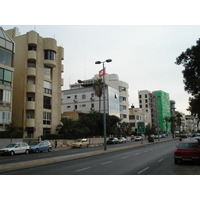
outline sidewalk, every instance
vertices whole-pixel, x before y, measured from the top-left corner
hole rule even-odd
[[[63,162],[76,159],[92,156],[109,153],[111,152],[123,150],[133,148],[140,146],[142,146],[152,144],[152,143],[147,143],[141,144],[141,142],[137,143],[133,143],[132,145],[124,146],[118,146],[115,148],[111,148],[106,150],[106,151],[102,149],[102,150],[93,151],[91,152],[87,152],[69,155],[60,156],[56,157],[48,158],[41,159],[15,163],[5,164],[0,165],[0,174],[7,172],[12,171],[29,168],[42,166],[55,163]],[[53,148],[53,151],[57,151],[64,150],[71,148],[70,146],[63,146],[65,147],[61,147]],[[154,143],[161,142],[163,141],[155,141]],[[169,139],[169,140],[173,140],[174,139]],[[167,141],[169,141],[168,140],[164,140]],[[200,173],[200,168],[199,171]]]

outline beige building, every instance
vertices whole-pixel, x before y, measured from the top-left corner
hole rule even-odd
[[[4,131],[7,125],[11,123],[12,121],[12,102],[13,82],[14,69],[13,66],[14,47],[14,43],[13,41],[9,36],[3,29],[4,28],[0,27],[0,131]]]
[[[14,63],[15,73],[13,83],[13,123],[24,132],[24,138],[36,138],[42,135],[53,133],[55,133],[56,126],[60,123],[62,110],[61,105],[62,94],[61,93],[61,87],[63,84],[63,80],[61,76],[64,69],[62,62],[64,58],[64,48],[57,46],[56,40],[51,38],[42,38],[37,32],[33,31],[28,32],[24,35],[20,35],[17,28],[6,31],[8,33],[15,43],[15,55],[13,65]]]

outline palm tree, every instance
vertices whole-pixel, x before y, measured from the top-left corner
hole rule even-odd
[[[177,113],[176,117],[176,121],[179,128],[179,133],[180,133],[181,119],[182,115],[179,113]]]
[[[66,118],[62,118],[61,120],[61,124],[57,125],[56,130],[57,131],[61,132],[65,134],[74,133],[72,132],[76,131],[76,127],[75,123],[72,119]]]
[[[170,117],[166,117],[165,119],[166,121],[171,123],[171,130],[173,138],[174,138],[174,133],[175,127],[176,117],[172,116]]]
[[[94,79],[94,83],[93,88],[96,96],[99,97],[99,111],[100,113],[101,105],[101,99],[103,92],[103,84],[102,79],[98,78],[100,79]]]

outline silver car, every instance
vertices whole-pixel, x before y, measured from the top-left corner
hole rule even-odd
[[[0,155],[10,155],[12,156],[16,154],[21,154],[23,153],[28,154],[30,150],[30,148],[28,144],[24,142],[19,142],[15,143],[12,143],[5,147],[6,148],[0,149]]]

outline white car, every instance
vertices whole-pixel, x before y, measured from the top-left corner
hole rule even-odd
[[[0,149],[0,155],[10,155],[12,156],[16,154],[20,154],[23,153],[28,154],[30,150],[30,148],[28,144],[24,142],[16,142],[18,143],[13,143],[8,145],[6,148]]]

